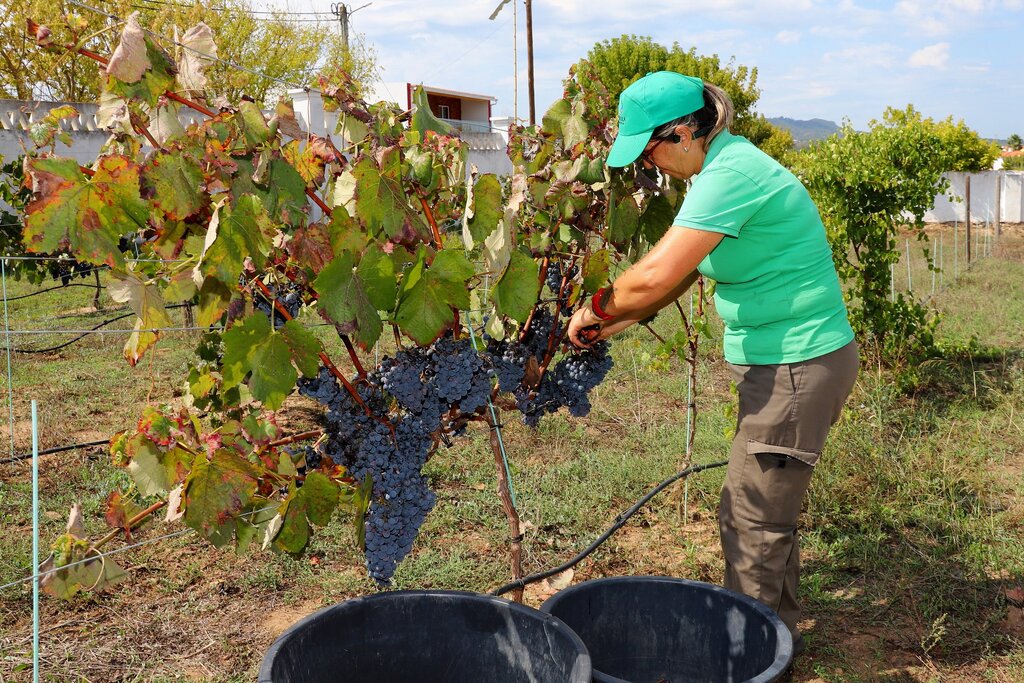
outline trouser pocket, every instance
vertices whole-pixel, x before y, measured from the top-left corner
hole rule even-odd
[[[815,452],[771,445],[748,439],[742,468],[731,468],[726,481],[735,514],[748,521],[778,527],[795,527],[804,497],[820,454]]]

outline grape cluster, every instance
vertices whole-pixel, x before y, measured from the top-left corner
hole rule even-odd
[[[274,286],[270,286],[269,290],[284,307],[292,319],[297,316],[302,305],[302,297],[298,287],[292,284],[279,293]],[[275,306],[273,299],[269,299],[258,291],[254,293],[253,300],[254,307],[272,320],[275,330],[285,325],[286,319]]]
[[[465,416],[486,409],[497,379],[499,390],[513,393],[528,425],[536,425],[542,416],[566,405],[574,416],[585,414],[591,407],[586,394],[603,379],[611,365],[606,343],[597,345],[594,350],[566,356],[551,369],[536,388],[522,386],[527,362],[543,363],[552,335],[558,335],[561,319],[545,305],[537,308],[529,332],[522,341],[487,339],[486,349],[478,350],[470,339],[445,336],[426,349],[406,349],[382,360],[363,382],[353,382],[361,402],[355,400],[326,367],[316,377],[299,380],[299,392],[326,405],[325,430],[327,437],[321,448],[324,457],[345,468],[357,482],[372,482],[372,493],[364,528],[366,564],[370,576],[384,585],[389,582],[399,562],[409,553],[420,528],[436,499],[421,471],[439,435],[456,435],[465,429]],[[310,454],[306,454],[307,467],[313,467]]]

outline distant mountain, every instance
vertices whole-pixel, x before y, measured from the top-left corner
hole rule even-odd
[[[835,122],[821,119],[799,120],[783,117],[767,118],[770,123],[790,131],[797,147],[802,147],[813,141],[827,138],[840,130],[839,126]]]

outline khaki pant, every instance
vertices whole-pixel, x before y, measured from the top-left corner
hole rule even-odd
[[[840,349],[812,360],[789,364],[739,366],[730,364],[739,392],[739,416],[719,510],[721,540],[726,564],[725,587],[748,595],[774,609],[796,637],[800,611],[797,593],[799,573],[799,550],[797,522],[804,497],[831,426],[835,423],[856,379],[859,353],[854,341]]]

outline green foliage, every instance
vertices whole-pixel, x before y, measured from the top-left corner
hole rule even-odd
[[[1019,134],[1014,133],[1009,136],[1007,140],[1007,144],[1011,149],[1015,151],[1020,150],[1024,146],[1024,142]]]
[[[734,104],[736,116],[733,132],[746,137],[771,156],[781,160],[792,147],[793,141],[789,133],[771,124],[753,110],[760,94],[757,84],[757,69],[735,64],[732,60],[723,64],[718,55],[700,56],[694,47],[686,50],[677,42],[670,49],[647,37],[625,35],[598,43],[588,52],[587,59],[592,63],[596,77],[611,94],[610,104],[613,109],[617,106],[618,94],[628,86],[648,73],[661,70],[669,70],[699,77],[709,83],[719,86],[728,93]]]
[[[939,122],[923,117],[911,104],[905,110],[888,109],[884,115],[887,123],[894,126],[920,127],[930,131],[937,135],[941,143],[939,152],[947,171],[961,171],[968,172],[988,170],[992,168],[993,162],[999,157],[1000,149],[997,143],[982,138],[974,131],[967,127],[963,120],[954,122],[952,115]]]
[[[1003,164],[1002,168],[1005,170],[1024,170],[1024,155],[1018,155],[1012,156],[1003,157]]]
[[[864,352],[886,362],[898,364],[918,360],[933,353],[936,314],[920,303],[901,296],[891,300],[891,265],[899,261],[899,238],[905,235],[924,241],[924,213],[932,207],[935,197],[949,187],[941,174],[948,169],[945,142],[933,125],[900,111],[889,109],[882,121],[871,121],[868,132],[858,132],[846,121],[840,134],[813,145],[794,157],[794,166],[814,197],[826,226],[837,270],[846,288],[851,321]]]

